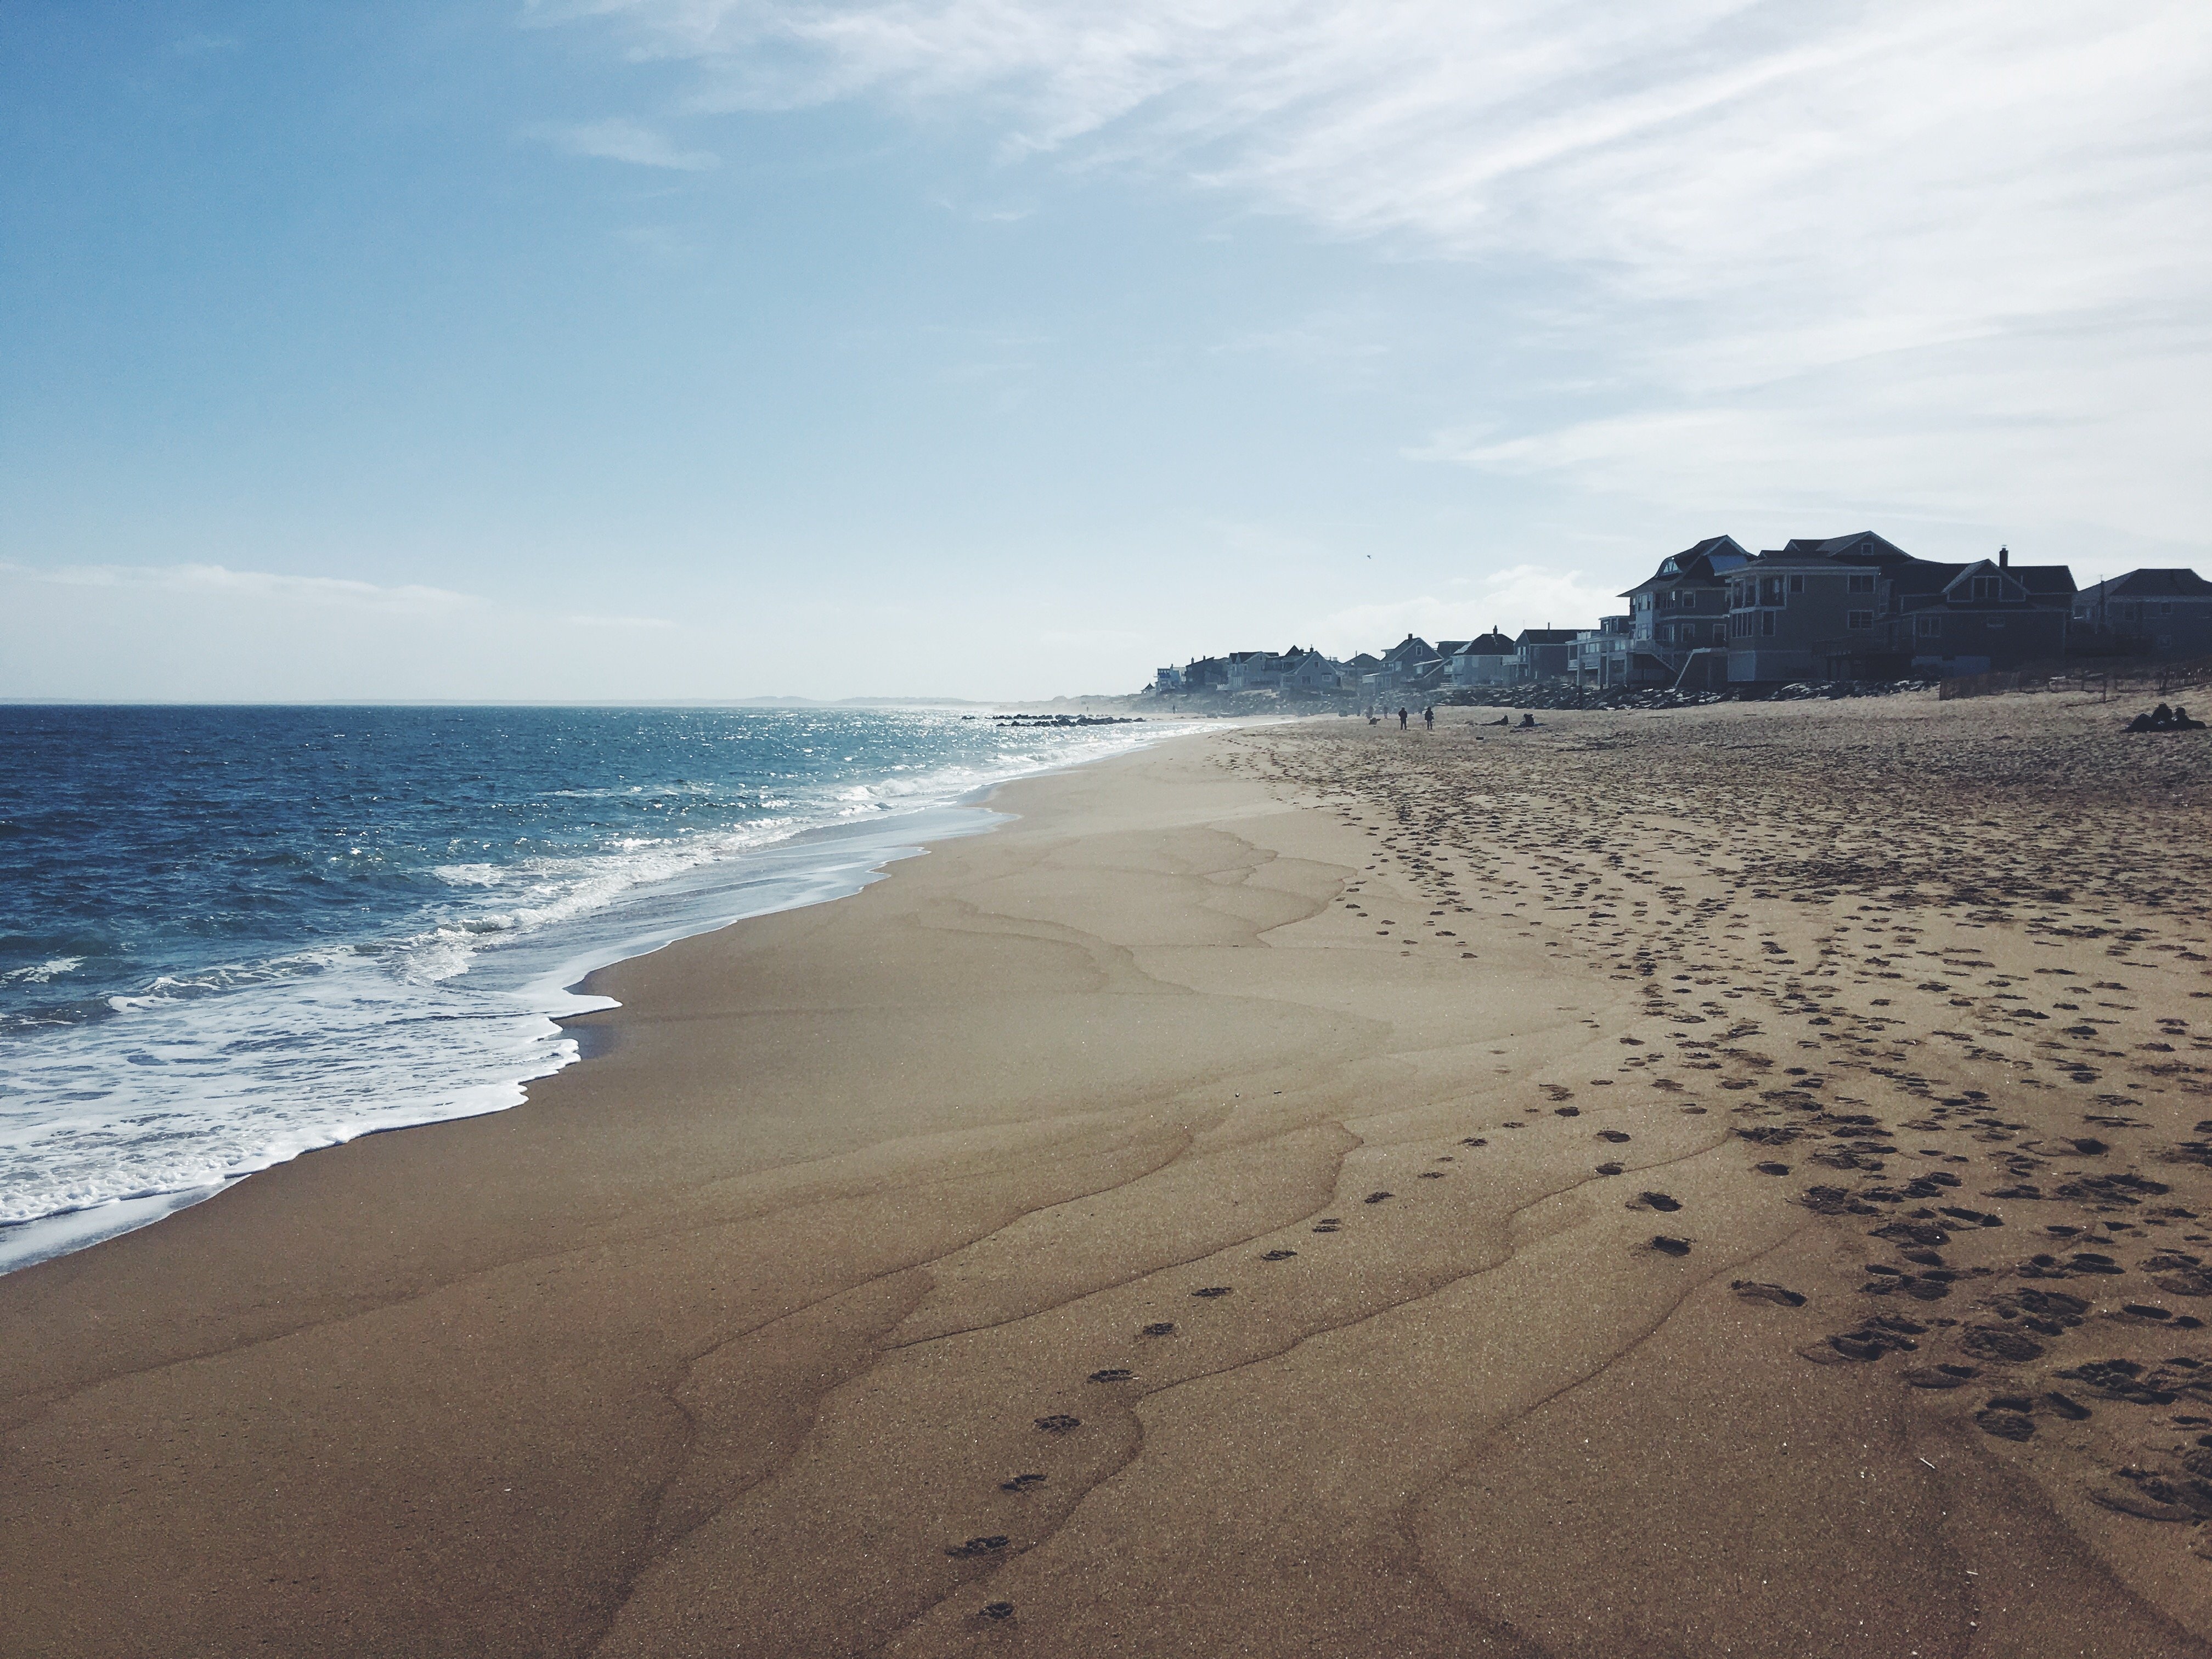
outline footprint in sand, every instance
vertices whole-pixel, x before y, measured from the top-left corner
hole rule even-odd
[[[1000,1484],[1000,1491],[1018,1493],[1025,1493],[1036,1486],[1044,1484],[1048,1477],[1042,1474],[1028,1473],[1018,1475]]]
[[[1807,1300],[1805,1296],[1774,1284],[1744,1280],[1731,1282],[1731,1288],[1741,1299],[1765,1302],[1791,1308],[1802,1307]]]
[[[1068,1414],[1055,1414],[1035,1419],[1036,1425],[1040,1431],[1057,1434],[1071,1431],[1081,1425],[1081,1419]]]
[[[1644,1191],[1626,1206],[1634,1209],[1646,1209],[1664,1212],[1678,1212],[1683,1207],[1680,1201],[1662,1192]]]
[[[969,1539],[959,1546],[947,1547],[945,1553],[955,1559],[971,1559],[994,1553],[1006,1548],[1011,1540],[1006,1535],[994,1535]]]
[[[1103,1368],[1089,1375],[1086,1380],[1091,1383],[1116,1383],[1133,1380],[1133,1372],[1127,1368]]]
[[[1480,1147],[1488,1145],[1486,1139],[1479,1137],[1464,1138],[1460,1144],[1471,1147]]]
[[[1160,1338],[1173,1334],[1176,1328],[1173,1322],[1158,1322],[1142,1327],[1139,1334],[1150,1338]]]
[[[1294,1258],[1297,1253],[1294,1250],[1286,1249],[1276,1249],[1264,1253],[1261,1259],[1265,1261],[1273,1262]]]
[[[1907,1385],[1925,1389],[1950,1389],[1963,1386],[1965,1382],[1979,1375],[1978,1370],[1972,1366],[1947,1364],[1931,1367],[1910,1370],[1902,1373],[1902,1379]]]
[[[1388,1200],[1395,1195],[1387,1190],[1371,1193],[1362,1201],[1370,1205],[1376,1205]]]
[[[1012,1617],[1015,1610],[1011,1602],[999,1601],[988,1604],[979,1610],[979,1617],[995,1621],[1002,1620]]]
[[[1602,1176],[1616,1176],[1625,1172],[1623,1165],[1616,1162],[1608,1162],[1595,1166],[1595,1174]]]
[[[1652,1250],[1674,1257],[1686,1256],[1690,1251],[1691,1246],[1688,1241],[1674,1237],[1661,1235],[1652,1237],[1648,1247]]]
[[[1627,1133],[1615,1129],[1604,1129],[1597,1132],[1596,1138],[1614,1144],[1627,1144],[1632,1138]]]
[[[1758,1164],[1753,1166],[1755,1171],[1767,1176],[1786,1176],[1790,1174],[1791,1166],[1785,1164],[1770,1161]]]
[[[1226,1296],[1232,1293],[1233,1287],[1224,1286],[1207,1286],[1194,1290],[1191,1293],[1194,1297],[1203,1298],[1214,1298]]]

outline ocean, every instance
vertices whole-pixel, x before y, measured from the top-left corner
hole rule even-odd
[[[987,827],[994,816],[960,805],[998,782],[1122,751],[1175,729],[1163,725],[1019,726],[963,710],[822,708],[0,708],[0,1272],[143,1224],[259,1168],[370,1132],[503,1109],[579,1054],[554,1018],[607,1005],[574,988],[591,969],[739,918],[850,893],[918,842]]]

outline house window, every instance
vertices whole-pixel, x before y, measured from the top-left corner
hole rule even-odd
[[[1761,623],[1760,631],[1763,636],[1772,636],[1776,630],[1776,612],[1771,610],[1759,611]]]
[[[1769,576],[1759,579],[1760,593],[1759,603],[1765,605],[1780,605],[1783,601],[1783,585],[1781,577]]]
[[[1995,577],[1976,577],[1972,580],[1972,599],[1977,602],[1998,600],[2001,597],[2001,580]]]
[[[1804,577],[1800,574],[1793,574],[1789,577],[1789,592],[1798,593],[1804,591]]]
[[[1851,594],[1871,593],[1875,591],[1875,575],[1871,572],[1850,574],[1848,582],[1848,590]]]
[[[1847,624],[1850,629],[1869,629],[1873,627],[1874,613],[1870,611],[1854,611],[1848,613]]]
[[[1935,616],[1921,616],[1916,619],[1916,636],[1922,639],[1940,638],[1942,629],[1942,617]]]

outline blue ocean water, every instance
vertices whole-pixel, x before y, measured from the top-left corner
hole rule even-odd
[[[500,1109],[577,1054],[552,1017],[604,1004],[570,989],[590,969],[740,917],[851,890],[900,848],[988,821],[953,805],[997,781],[1116,752],[1164,733],[1164,726],[1021,728],[956,710],[19,707],[0,709],[0,1270],[153,1217],[253,1170],[374,1130]]]

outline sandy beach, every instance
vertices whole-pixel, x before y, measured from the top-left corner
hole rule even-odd
[[[1001,791],[1010,825],[938,847],[851,899],[747,921],[603,973],[602,1054],[537,1085],[514,1111],[373,1137],[267,1171],[158,1225],[0,1279],[0,1652],[10,1656],[1220,1656],[2188,1655],[2212,1644],[2212,884],[2203,860],[2212,757],[2200,734],[2115,735],[2124,709],[2064,695],[1940,703],[1919,696],[1554,715],[1525,732],[1452,708],[1432,734],[1333,720],[1220,731]]]

